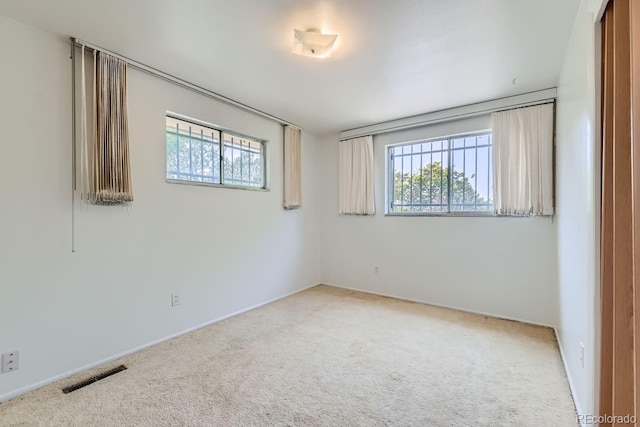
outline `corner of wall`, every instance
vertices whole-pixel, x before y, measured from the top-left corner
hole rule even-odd
[[[566,372],[577,409],[580,414],[595,414],[597,409],[596,395],[598,360],[597,335],[597,296],[598,260],[599,152],[596,142],[597,122],[596,96],[598,68],[595,59],[597,55],[597,33],[593,13],[589,10],[592,0],[582,0],[565,54],[558,87],[556,169],[557,240],[559,296],[559,322],[556,332]],[[581,365],[581,349],[583,345],[585,350]]]

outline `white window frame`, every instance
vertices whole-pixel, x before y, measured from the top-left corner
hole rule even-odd
[[[486,129],[477,131],[450,135],[446,135],[391,144],[385,146],[385,156],[386,160],[385,165],[386,182],[385,201],[385,216],[407,216],[411,217],[418,216],[443,217],[496,217],[495,213],[493,209],[486,211],[451,211],[451,194],[450,190],[451,186],[451,153],[453,150],[448,144],[447,151],[449,173],[447,179],[448,190],[447,212],[393,212],[394,190],[394,177],[392,152],[394,148],[406,146],[445,140],[450,141],[455,139],[473,137],[492,134],[491,129]],[[493,174],[493,156],[491,156],[490,170],[489,173]],[[473,149],[478,147],[467,147],[466,149]]]
[[[268,180],[268,149],[267,151],[268,140],[258,138],[240,133],[220,126],[172,112],[167,111],[165,115],[165,123],[167,118],[170,118],[206,128],[218,133],[219,137],[220,151],[219,171],[220,179],[219,183],[196,181],[185,179],[167,178],[168,172],[167,166],[168,156],[166,140],[166,125],[165,128],[165,178],[167,183],[176,184],[202,186],[232,189],[236,189],[254,191],[270,191]],[[255,186],[240,184],[225,183],[224,176],[224,167],[223,163],[224,155],[224,134],[237,138],[249,140],[261,144],[262,176],[262,186]]]

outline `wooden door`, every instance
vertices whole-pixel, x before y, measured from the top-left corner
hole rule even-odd
[[[600,415],[615,417],[600,425],[639,425],[630,418],[640,414],[640,354],[637,349],[640,344],[640,0],[610,0],[602,20],[602,169],[601,266],[601,299],[602,307],[601,338]]]

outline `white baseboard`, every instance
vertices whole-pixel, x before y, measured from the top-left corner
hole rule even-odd
[[[580,407],[580,405],[576,397],[575,388],[570,373],[566,359],[558,332],[556,328],[554,328],[554,331],[558,345],[562,361],[569,385],[570,390],[571,394],[577,414],[584,414]],[[582,427],[586,427],[586,424],[583,422],[579,423]]]
[[[142,345],[126,351],[60,374],[10,392],[0,395],[0,403],[28,392],[35,390],[44,386],[82,372],[116,360],[141,350],[172,339],[224,320],[258,308],[318,286],[318,284],[314,284],[306,287],[237,311],[187,329],[182,331]]]
[[[495,318],[500,319],[514,321],[521,323],[555,329],[553,325],[526,320],[492,313],[474,310],[453,306],[436,303],[424,300],[414,299],[386,293],[378,292],[350,287],[328,283],[325,282],[324,285],[349,290],[385,297],[411,302],[423,304],[448,309]]]

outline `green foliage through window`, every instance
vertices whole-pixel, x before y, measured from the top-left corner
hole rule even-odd
[[[264,143],[257,140],[239,136],[210,127],[167,116],[166,121],[166,178],[172,180],[264,188],[265,184],[264,171],[265,166]]]
[[[408,213],[445,214],[453,212],[493,212],[492,193],[493,189],[491,133],[449,138],[388,147],[390,175],[389,213]]]

